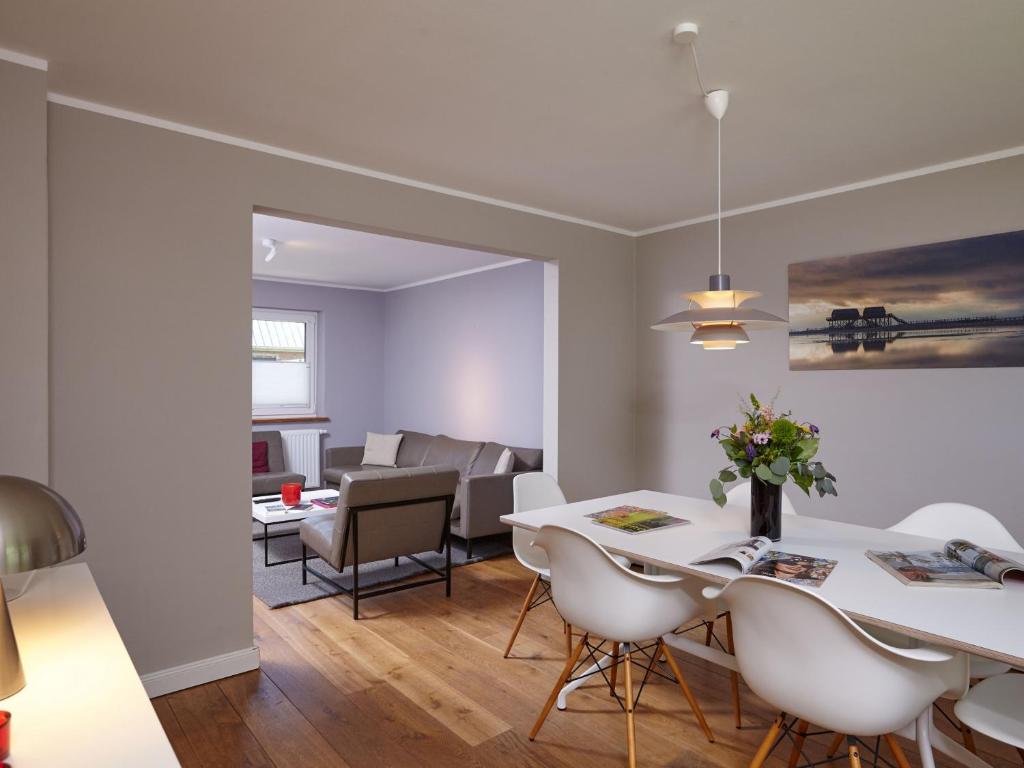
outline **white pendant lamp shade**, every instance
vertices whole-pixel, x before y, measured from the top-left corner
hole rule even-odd
[[[705,97],[705,106],[717,123],[717,189],[718,193],[717,218],[718,272],[710,276],[708,290],[687,293],[682,296],[689,300],[689,307],[652,325],[651,329],[665,331],[694,330],[689,342],[709,350],[728,350],[749,342],[746,331],[769,328],[787,324],[787,320],[760,310],[740,307],[743,302],[761,296],[759,291],[732,290],[730,276],[722,272],[721,229],[721,123],[729,104],[729,92],[724,90],[706,91],[701,80],[695,45],[698,27],[690,22],[677,25],[674,35],[676,42],[691,46],[698,82]]]

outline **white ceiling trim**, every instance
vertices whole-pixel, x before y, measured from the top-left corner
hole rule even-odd
[[[516,257],[500,262],[460,271],[388,288],[378,288],[357,286],[325,281],[305,279],[298,279],[280,276],[253,275],[254,280],[305,285],[382,293],[387,293],[449,280],[473,274],[516,265],[529,261],[529,259]]]
[[[65,95],[51,92],[47,95],[50,102],[164,129],[196,137],[303,162],[415,188],[438,193],[561,221],[590,227],[628,236],[634,235],[631,231],[605,224],[502,200],[348,164],[224,134]]]
[[[48,71],[48,61],[19,52],[3,48],[0,48],[0,60],[2,60],[40,70],[44,71]]]
[[[440,276],[393,287],[389,289],[385,289],[385,292],[391,292],[435,283],[469,275],[501,268],[512,266],[529,261],[529,259],[523,258],[514,258],[508,260],[452,273]]]
[[[759,211],[895,182],[998,160],[1024,155],[1024,145],[1002,150],[960,159],[834,187],[734,209],[723,211],[722,218],[730,217]],[[714,213],[699,217],[637,231],[632,234],[639,237],[708,222],[716,220]]]
[[[47,97],[50,102],[247,149],[390,182],[552,219],[633,237],[640,237],[712,221],[716,218],[714,213],[635,231],[429,183],[377,171],[269,145],[61,94],[50,92]],[[1014,147],[860,181],[723,211],[723,218],[779,207],[974,165],[1024,155],[1024,144]],[[47,61],[0,48],[0,58],[47,70]]]

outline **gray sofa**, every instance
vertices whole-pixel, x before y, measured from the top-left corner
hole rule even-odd
[[[500,516],[512,513],[512,478],[519,473],[542,470],[543,449],[510,447],[515,457],[512,472],[494,475],[495,465],[506,446],[496,443],[458,440],[445,435],[432,435],[406,430],[398,430],[403,435],[396,461],[398,468],[438,466],[455,467],[459,472],[460,480],[456,493],[451,525],[452,534],[465,540],[467,557],[472,557],[472,539],[508,532],[508,527],[499,521]],[[339,488],[346,473],[367,470],[380,470],[386,467],[361,464],[364,446],[352,446],[327,449],[324,476],[326,487]]]
[[[252,473],[252,496],[280,494],[282,484],[288,482],[295,482],[300,483],[305,487],[306,477],[301,474],[285,471],[282,440],[280,431],[261,431],[252,433],[252,443],[264,441],[268,443],[268,464],[270,468],[269,473]]]

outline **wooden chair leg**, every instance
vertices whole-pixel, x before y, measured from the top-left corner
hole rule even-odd
[[[801,751],[805,741],[808,727],[808,722],[801,719],[796,723],[794,741],[788,764],[788,768],[796,768],[801,755]]]
[[[826,757],[831,758],[837,753],[842,743],[845,738],[845,734],[836,733],[826,753]]]
[[[1018,754],[1021,759],[1022,763],[1024,763],[1024,748],[1022,748],[1018,747],[1017,750]]]
[[[910,764],[904,752],[893,734],[886,734],[884,738],[897,763],[898,768],[911,768]]]
[[[527,614],[530,609],[530,605],[540,584],[541,575],[537,574],[534,579],[523,603],[511,636],[506,647],[503,657],[507,659]]]
[[[768,732],[760,745],[751,762],[749,768],[761,768],[769,753],[785,722],[786,715],[783,711],[777,717],[772,724]]]
[[[687,700],[700,726],[709,742],[714,743],[714,736],[706,720],[698,703],[694,697],[687,684],[680,668],[663,640],[659,639],[659,648],[663,654],[677,680],[679,686]]]
[[[739,690],[739,673],[735,671],[730,671],[730,687],[731,695],[734,711],[734,722],[737,729],[741,728],[741,710]],[[730,655],[735,655],[731,617],[731,614],[726,613],[725,617],[726,621],[727,650]]]
[[[624,673],[626,697],[625,701],[627,724],[627,740],[628,762],[629,768],[636,768],[636,757],[634,711],[634,701],[632,679],[632,659],[630,647],[627,643],[624,656]]]
[[[558,678],[544,707],[533,727],[528,738],[533,741],[557,699],[559,693],[572,673],[573,668],[582,652],[588,636],[584,634],[580,639]]]
[[[959,726],[962,739],[966,748],[972,753],[977,754],[977,751],[972,730],[968,726],[961,722],[960,721]]]
[[[566,622],[565,626],[566,646],[566,651],[567,657],[572,655],[573,649],[573,634],[572,625]]]
[[[859,748],[853,736],[847,736],[847,740],[849,760],[851,768],[861,768],[861,765],[859,753]]]
[[[610,672],[610,695],[614,697],[617,683],[617,675],[619,663],[620,649],[620,642],[614,642],[612,649],[612,658],[613,660]]]

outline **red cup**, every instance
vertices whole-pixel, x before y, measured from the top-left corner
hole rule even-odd
[[[6,760],[10,754],[10,729],[11,713],[6,711],[0,711],[0,760]]]
[[[298,505],[301,500],[302,485],[299,483],[283,483],[281,489],[282,503],[287,506],[291,506]]]

